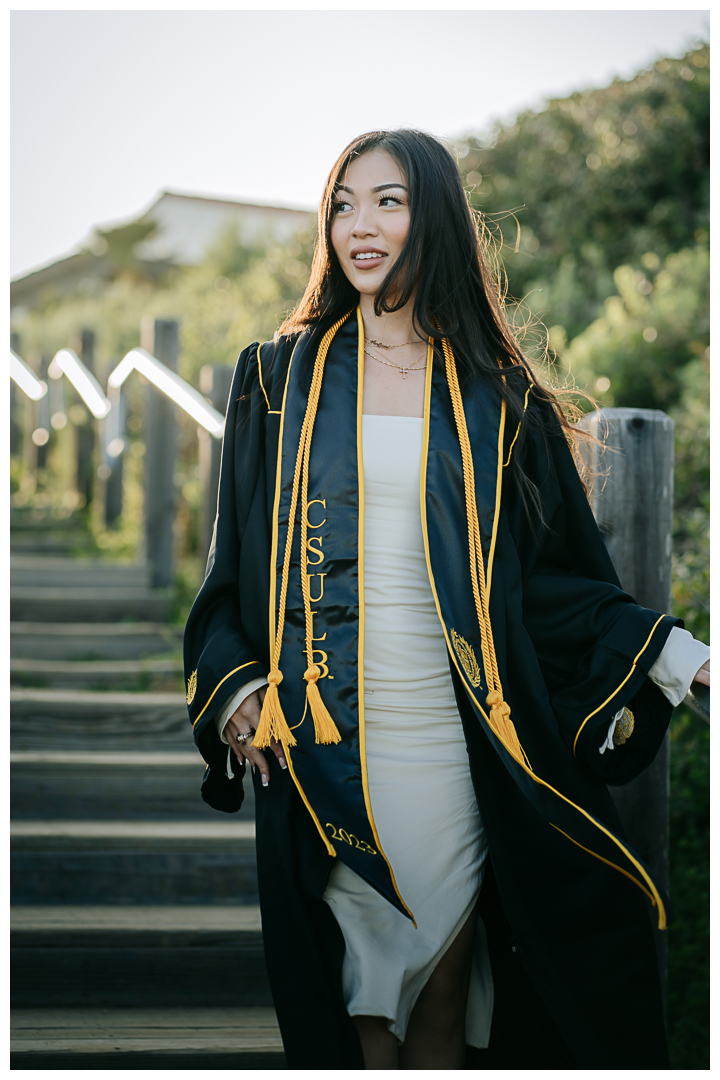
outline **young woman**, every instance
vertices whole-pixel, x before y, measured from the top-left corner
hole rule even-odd
[[[709,683],[709,651],[679,627],[679,620],[638,606],[621,588],[594,521],[568,445],[570,427],[553,395],[540,387],[509,329],[486,265],[455,163],[440,142],[418,131],[361,135],[343,152],[330,174],[320,208],[318,245],[306,294],[272,343],[252,345],[239,356],[228,407],[216,526],[207,575],[188,620],[185,648],[189,711],[198,745],[208,764],[202,795],[219,810],[239,809],[246,762],[255,781],[259,888],[268,969],[289,1065],[298,1068],[463,1068],[467,1045],[502,1052],[503,1040],[530,1045],[529,1067],[667,1068],[657,969],[646,896],[664,927],[666,899],[628,843],[605,785],[629,781],[653,760],[675,705],[696,677]]]

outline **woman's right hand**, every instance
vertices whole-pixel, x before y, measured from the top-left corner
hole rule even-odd
[[[228,721],[224,730],[225,737],[235,753],[239,761],[247,761],[251,767],[259,767],[263,786],[268,786],[270,771],[266,757],[262,750],[255,748],[252,743],[252,738],[259,724],[262,705],[267,687],[263,687],[248,695]],[[281,768],[285,769],[287,766],[282,745],[272,738],[270,748],[277,758]],[[239,742],[237,736],[251,735],[247,741]]]
[[[710,687],[710,660],[708,660],[697,672],[693,680],[706,686]]]

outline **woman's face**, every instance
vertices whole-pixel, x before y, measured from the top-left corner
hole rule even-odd
[[[353,160],[340,181],[333,198],[334,208],[330,234],[333,248],[349,281],[361,293],[374,295],[402,250],[409,231],[410,219],[407,184],[404,174],[392,156],[377,148]]]

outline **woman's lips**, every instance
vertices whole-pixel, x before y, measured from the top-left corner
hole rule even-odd
[[[381,254],[373,258],[369,258],[363,253],[364,257],[361,258],[357,256],[353,257],[352,258],[353,265],[357,268],[367,270],[375,267],[381,264],[384,259],[387,258],[387,255]]]

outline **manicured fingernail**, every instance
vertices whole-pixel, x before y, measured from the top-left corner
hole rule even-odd
[[[282,769],[287,769],[287,764],[284,758],[280,757],[278,760],[280,765]]]
[[[262,778],[262,784],[267,787],[269,782],[267,777],[263,773]]]

